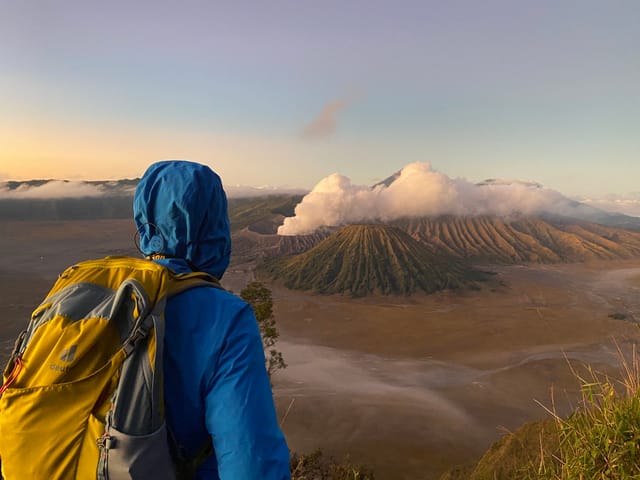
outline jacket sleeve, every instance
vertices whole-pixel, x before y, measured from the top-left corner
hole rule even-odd
[[[231,321],[207,386],[206,399],[206,426],[212,437],[217,461],[220,480],[290,480],[288,447],[278,424],[270,384],[265,366],[263,347],[257,322],[250,307],[246,304]]]

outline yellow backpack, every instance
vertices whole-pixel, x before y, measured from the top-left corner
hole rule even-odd
[[[162,373],[164,330],[164,309],[167,297],[193,287],[206,285],[220,287],[216,279],[204,273],[175,274],[153,261],[124,257],[109,257],[75,264],[63,272],[43,302],[33,313],[27,328],[18,338],[12,355],[4,372],[0,396],[0,458],[2,475],[5,480],[113,480],[128,479],[173,480],[177,478],[175,461],[165,422]]]

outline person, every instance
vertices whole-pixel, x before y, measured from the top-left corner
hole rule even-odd
[[[170,298],[165,309],[165,334],[164,371],[166,418],[170,432],[186,458],[195,458],[211,436],[214,451],[196,471],[197,480],[275,480],[290,479],[289,452],[284,436],[278,424],[258,325],[251,307],[237,296],[212,286],[193,288]],[[221,279],[229,263],[231,242],[226,196],[219,176],[207,166],[187,161],[161,161],[150,166],[141,179],[134,194],[134,217],[139,233],[139,246],[144,255],[178,273],[202,271]]]

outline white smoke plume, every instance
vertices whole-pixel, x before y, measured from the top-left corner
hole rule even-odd
[[[352,184],[349,178],[338,174],[333,174],[321,180],[296,208],[294,217],[287,218],[277,232],[281,235],[299,235],[311,233],[321,226],[339,226],[351,223],[378,221],[389,221],[398,218],[428,216],[445,214],[466,215],[476,215],[491,214],[504,216],[514,213],[530,214],[544,212],[568,215],[578,206],[558,192],[543,188],[535,183],[489,180],[479,185],[460,178],[453,179],[433,169],[430,163],[412,163],[404,167],[394,181],[388,186],[382,184],[372,187]]]
[[[24,182],[14,189],[10,188],[7,182],[0,183],[0,199],[38,199],[71,198],[96,197],[105,195],[105,191],[101,186],[79,181],[66,181],[52,180],[40,185],[30,185]]]

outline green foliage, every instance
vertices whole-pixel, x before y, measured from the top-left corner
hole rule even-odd
[[[242,291],[239,296],[252,306],[260,329],[265,353],[265,358],[267,371],[270,377],[278,369],[287,368],[282,354],[275,347],[279,334],[277,330],[275,318],[273,311],[273,301],[271,291],[261,282],[254,281],[248,284]]]
[[[589,479],[604,479],[627,480],[640,478],[640,372],[637,355],[634,355],[631,367],[623,358],[625,377],[621,382],[613,382],[608,377],[599,375],[591,369],[588,380],[578,375],[582,388],[582,404],[566,421],[556,416],[559,432],[560,446],[555,459],[549,457],[541,466],[537,478],[552,480]]]
[[[290,463],[292,480],[374,480],[374,476],[372,471],[364,466],[355,464],[347,457],[341,462],[337,462],[333,459],[325,457],[320,449],[308,454],[301,455],[293,454]]]
[[[458,467],[447,472],[441,476],[439,480],[525,480],[537,478],[538,469],[543,457],[551,458],[557,450],[559,442],[556,424],[552,418],[544,421],[527,423],[515,431],[506,433],[500,440],[496,441],[482,457],[475,466]]]

